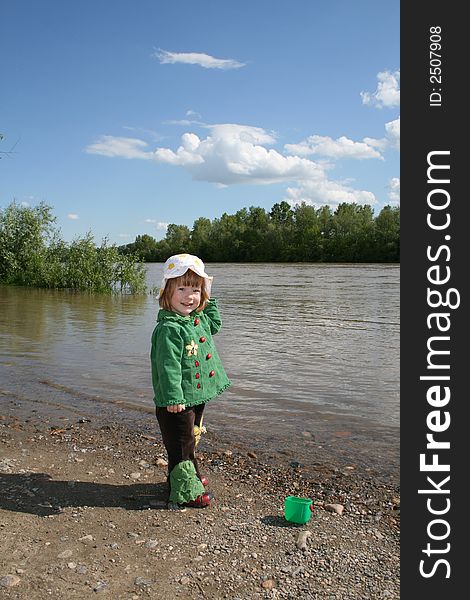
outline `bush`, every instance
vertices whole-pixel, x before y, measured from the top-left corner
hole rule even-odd
[[[54,226],[56,219],[52,214],[51,207],[43,203],[33,208],[20,206],[14,202],[5,209],[0,211],[0,283],[51,288],[62,288],[103,293],[141,293],[146,291],[145,278],[146,274],[145,267],[134,255],[121,255],[116,245],[109,245],[107,239],[103,240],[100,248],[95,246],[91,232],[82,237],[78,237],[70,245],[63,241]]]

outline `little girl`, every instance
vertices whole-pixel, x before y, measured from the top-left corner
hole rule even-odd
[[[195,454],[195,448],[202,430],[202,420],[205,403],[220,394],[231,384],[223,368],[212,338],[222,327],[216,299],[210,298],[212,278],[206,274],[204,264],[198,257],[188,254],[171,256],[165,263],[163,269],[164,274],[160,295],[157,323],[152,335],[151,357],[152,377],[157,417],[168,458],[169,507],[203,507],[210,505],[211,493],[204,491],[208,481],[200,474]]]

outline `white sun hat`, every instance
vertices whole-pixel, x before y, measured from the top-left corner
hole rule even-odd
[[[210,294],[213,277],[207,275],[203,261],[197,257],[197,256],[185,253],[172,256],[167,259],[163,267],[163,278],[160,290],[160,297],[162,295],[168,280],[185,274],[188,269],[190,269],[200,276],[206,279],[206,287],[209,297]]]

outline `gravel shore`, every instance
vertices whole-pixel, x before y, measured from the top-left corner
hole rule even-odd
[[[320,463],[308,470],[299,463],[283,461],[282,454],[259,453],[236,445],[222,444],[208,432],[202,439],[198,456],[216,499],[209,509],[166,510],[166,455],[159,437],[141,433],[121,424],[95,420],[49,417],[26,419],[11,412],[0,417],[0,598],[36,600],[46,598],[86,599],[101,596],[118,600],[200,598],[242,600],[272,598],[325,600],[399,599],[399,486],[348,466],[339,467]],[[283,501],[289,494],[313,499],[314,512],[305,526],[288,523],[283,516]]]

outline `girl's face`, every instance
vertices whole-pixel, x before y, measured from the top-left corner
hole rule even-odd
[[[192,312],[197,309],[201,301],[201,287],[195,286],[190,286],[179,285],[175,289],[171,297],[170,302],[172,310],[182,316],[187,316]]]

